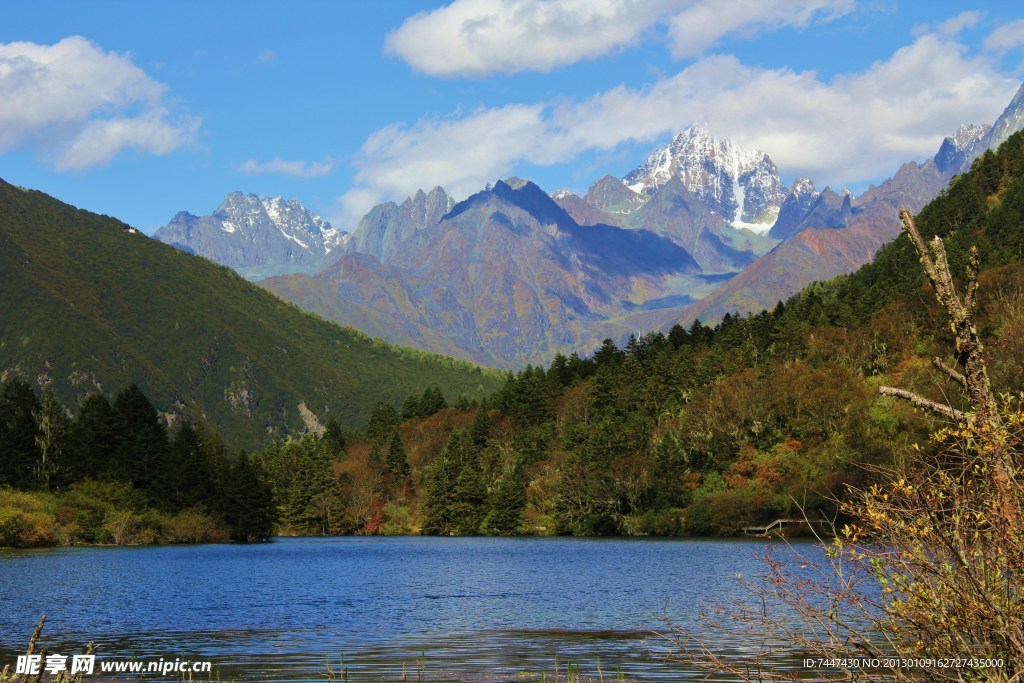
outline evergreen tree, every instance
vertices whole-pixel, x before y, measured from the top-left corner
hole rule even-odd
[[[220,514],[228,526],[232,540],[251,543],[267,540],[273,532],[275,517],[272,490],[266,480],[266,475],[259,464],[242,451],[231,463],[222,482],[220,494],[218,498]]]
[[[404,401],[402,406],[401,415],[402,419],[405,420],[417,418],[423,416],[423,413],[421,407],[420,398],[414,394],[410,394]]]
[[[624,356],[623,352],[619,350],[611,339],[607,338],[603,340],[601,347],[594,353],[593,359],[598,367],[617,364],[620,359]]]
[[[686,329],[677,323],[671,329],[668,336],[668,340],[673,349],[677,349],[681,346],[690,344],[690,337]]]
[[[0,389],[0,483],[5,483],[16,488],[28,488],[37,485],[37,480],[35,474],[41,457],[36,439],[36,416],[40,409],[39,400],[29,383],[19,379],[8,379]]]
[[[520,468],[513,467],[497,480],[487,500],[487,512],[480,526],[481,533],[488,535],[513,535],[519,532],[522,522],[522,515],[526,505],[525,485]]]
[[[375,405],[367,424],[365,431],[368,438],[375,443],[380,443],[384,441],[401,422],[401,418],[399,414],[391,404],[379,400]]]
[[[430,416],[448,407],[447,402],[440,388],[436,386],[427,387],[419,402],[420,411],[422,416]]]
[[[43,398],[40,410],[36,414],[37,432],[36,441],[39,451],[39,458],[34,469],[34,478],[37,486],[47,491],[66,482],[66,460],[70,427],[70,420],[65,406],[50,394]]]
[[[572,380],[571,369],[570,371],[568,358],[561,353],[557,353],[554,358],[547,374],[552,383],[560,389],[569,386]]]
[[[486,406],[481,406],[474,415],[474,419],[469,429],[470,438],[477,449],[483,449],[487,444],[489,432],[493,425],[493,421],[490,416],[490,412]]]
[[[346,441],[345,435],[340,425],[337,420],[332,418],[326,424],[323,433],[321,437],[336,460],[344,457]]]
[[[0,484],[6,484],[16,488],[30,488],[39,484],[35,474],[42,456],[37,441],[37,431],[36,416],[42,407],[29,383],[13,378],[5,382],[0,389]]]
[[[528,365],[524,370],[509,378],[499,393],[499,404],[504,411],[513,417],[523,426],[539,425],[554,418],[552,388],[545,371],[541,368]]]
[[[283,521],[302,534],[328,535],[335,532],[339,525],[345,498],[341,482],[334,472],[334,460],[328,447],[322,440],[307,435],[300,440],[288,442],[284,450],[293,450],[299,456],[288,487],[284,493],[282,502]]]
[[[105,395],[100,393],[89,394],[79,405],[77,413],[72,421],[69,443],[71,454],[69,458],[70,477],[74,482],[89,479],[109,481],[123,478],[113,458],[125,436],[121,416],[116,412]]]
[[[125,427],[124,439],[115,453],[115,459],[123,478],[148,495],[151,502],[159,501],[168,478],[172,476],[173,465],[169,467],[167,431],[149,400],[137,385],[131,385],[118,394],[114,402],[114,407]]]
[[[407,482],[411,475],[410,466],[407,459],[406,452],[398,431],[396,430],[393,435],[385,462],[385,470],[393,476],[397,482]]]
[[[482,488],[482,476],[478,482],[475,472],[461,473],[468,468],[480,472],[475,447],[468,433],[463,430],[454,430],[440,456],[425,474],[423,485],[423,533],[430,535],[452,535],[458,533],[476,533],[482,518],[481,506],[486,493]],[[475,519],[475,527],[467,531],[472,524]],[[469,514],[469,519],[459,517]]]
[[[200,505],[211,506],[216,491],[211,452],[205,441],[202,430],[185,421],[175,432],[168,448],[168,462],[164,479],[164,489],[161,496],[163,507],[176,511]]]

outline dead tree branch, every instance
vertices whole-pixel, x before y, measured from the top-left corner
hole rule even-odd
[[[967,284],[965,297],[961,299],[956,292],[943,242],[937,235],[926,245],[910,212],[904,209],[900,211],[901,220],[919,256],[922,266],[939,302],[946,310],[950,318],[950,328],[954,335],[957,362],[964,368],[962,373],[946,364],[939,358],[933,358],[933,364],[963,387],[972,410],[966,414],[950,406],[931,401],[911,392],[891,387],[880,387],[880,393],[903,398],[924,409],[959,422],[973,422],[981,436],[980,448],[993,463],[993,478],[1000,501],[999,508],[1009,522],[1017,521],[1012,496],[1014,465],[998,435],[1003,424],[988,375],[983,346],[975,322],[979,268],[978,250],[972,246],[967,269]]]

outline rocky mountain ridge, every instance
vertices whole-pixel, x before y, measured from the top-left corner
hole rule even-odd
[[[695,125],[680,133],[622,180],[609,175],[597,179],[582,197],[562,189],[549,196],[531,182],[509,177],[458,204],[441,188],[418,192],[401,203],[388,202],[373,208],[316,273],[282,275],[263,283],[280,295],[326,317],[391,340],[507,369],[547,361],[558,350],[588,351],[606,335],[621,342],[628,334],[701,319],[708,323],[727,313],[752,311],[771,306],[813,281],[856,269],[898,232],[897,210],[904,207],[916,212],[996,140],[996,131],[1010,130],[1018,119],[1024,123],[1024,98],[1019,93],[994,126],[963,126],[945,139],[932,160],[905,163],[892,177],[856,197],[845,190],[817,189],[810,179],[796,179],[788,189],[766,153],[745,151]],[[663,260],[665,253],[678,260],[672,265]]]
[[[649,194],[673,178],[679,179],[685,188],[705,202],[711,210],[734,226],[762,233],[768,232],[788,191],[779,175],[778,170],[767,154],[759,150],[745,151],[731,140],[717,138],[697,124],[674,136],[667,146],[654,152],[646,162],[626,175],[622,183],[638,194]]]
[[[210,216],[196,216],[187,212],[179,212],[168,224],[155,232],[153,236],[164,242],[233,268],[245,277],[256,278],[282,272],[315,272],[331,252],[344,244],[348,235],[306,208],[296,199],[286,200],[281,197],[267,198],[235,191],[230,194]]]

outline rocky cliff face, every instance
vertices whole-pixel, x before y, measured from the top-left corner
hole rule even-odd
[[[1004,111],[994,123],[986,142],[986,148],[995,149],[1004,142],[1012,134],[1024,129],[1024,85],[1022,85]]]
[[[962,173],[969,169],[971,162],[987,149],[990,141],[992,126],[988,125],[963,125],[952,135],[945,138],[938,152],[933,159],[939,171],[957,174]]]
[[[282,198],[261,198],[255,195],[232,192],[212,215],[196,216],[186,212],[179,212],[169,224],[156,231],[154,238],[228,266],[247,276],[257,277],[284,272],[314,272],[325,257],[344,243],[347,233],[336,229],[296,200],[286,200]]]
[[[425,339],[435,333],[457,346],[460,357],[501,367],[516,367],[549,359],[558,350],[585,342],[591,324],[639,307],[651,299],[669,295],[679,282],[699,278],[700,267],[683,246],[650,231],[605,225],[581,226],[535,184],[510,178],[455,205],[438,223],[410,232],[392,252],[386,264],[370,254],[347,253],[316,276],[317,286],[300,286],[296,276],[267,280],[264,285],[323,315],[348,311],[374,311],[372,325],[397,339]]]
[[[795,180],[790,192],[782,202],[777,219],[768,234],[772,238],[783,240],[795,233],[798,227],[811,211],[820,196],[810,179],[802,178]]]
[[[388,263],[394,258],[396,246],[409,238],[414,232],[436,225],[456,204],[441,187],[436,187],[428,193],[424,193],[422,189],[399,205],[392,202],[383,203],[373,208],[360,222],[345,245],[344,250],[372,255],[383,263]]]
[[[646,162],[625,176],[623,183],[638,194],[650,194],[673,178],[678,179],[684,187],[705,202],[710,210],[736,227],[741,227],[765,234],[770,228],[788,191],[779,176],[778,170],[767,154],[759,150],[745,151],[730,140],[716,138],[696,125],[674,136],[669,145],[651,155]]]
[[[606,175],[593,183],[584,197],[587,203],[602,211],[613,214],[630,214],[646,202],[646,198],[623,184],[623,182],[610,175]]]

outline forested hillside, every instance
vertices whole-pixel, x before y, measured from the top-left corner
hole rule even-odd
[[[880,385],[896,385],[955,406],[956,388],[932,364],[934,357],[954,367],[949,323],[927,289],[913,247],[901,236],[856,273],[809,287],[772,310],[744,317],[728,315],[714,329],[699,323],[633,338],[620,350],[609,340],[589,358],[558,356],[549,368],[530,367],[509,376],[498,391],[479,401],[445,385],[425,382],[399,400],[379,400],[359,430],[344,430],[336,421],[297,438],[278,435],[252,456],[233,454],[213,432],[181,421],[166,431],[142,390],[130,386],[111,399],[94,392],[69,411],[51,392],[9,377],[0,396],[0,484],[38,491],[32,495],[5,490],[0,512],[0,532],[32,542],[116,541],[126,519],[136,525],[135,542],[197,538],[251,538],[276,521],[278,532],[306,534],[731,534],[748,525],[796,515],[833,518],[846,484],[865,482],[875,465],[889,463],[913,443],[925,443],[935,424],[904,402],[878,395]],[[922,234],[943,236],[954,273],[965,273],[969,246],[978,245],[983,258],[978,318],[995,391],[1019,393],[1024,385],[1024,137],[1016,135],[996,153],[987,153],[917,216]]]
[[[0,181],[0,380],[17,377],[72,406],[95,391],[115,393],[135,383],[168,420],[186,419],[212,426],[233,447],[262,448],[271,434],[297,434],[333,419],[350,429],[364,423],[375,400],[400,401],[406,394],[437,383],[454,396],[480,397],[500,385],[500,375],[446,357],[395,347],[305,313],[242,279],[229,269],[161,243],[112,218],[81,211],[39,192],[25,190]]]
[[[297,532],[477,534],[544,533],[599,534],[727,534],[745,525],[798,514],[832,517],[846,484],[865,481],[873,464],[889,462],[912,443],[925,443],[934,424],[906,404],[878,396],[879,385],[894,384],[935,399],[955,400],[956,390],[930,363],[935,356],[954,366],[947,322],[928,291],[912,246],[902,235],[856,273],[809,287],[772,310],[742,317],[728,316],[713,329],[699,323],[633,339],[621,350],[609,341],[590,358],[559,356],[549,368],[528,368],[512,376],[498,393],[476,406],[445,408],[414,395],[401,406],[380,402],[364,432],[349,439],[340,457],[333,457],[324,438],[276,442],[259,457],[270,472],[302,472],[303,481],[278,479],[277,493],[285,527]],[[968,246],[976,244],[983,255],[979,311],[996,391],[1017,392],[1024,386],[1024,227],[1024,138],[1017,134],[996,153],[988,152],[919,215],[918,224],[925,236],[943,235],[954,273],[965,273]]]
[[[133,384],[112,397],[93,392],[71,411],[51,394],[40,397],[27,382],[10,378],[0,386],[0,545],[17,547],[103,543],[122,545],[161,542],[190,543],[233,540],[255,541],[267,538],[273,531],[277,515],[269,483],[263,468],[243,451],[232,454],[217,433],[181,420],[171,434],[145,394]]]

